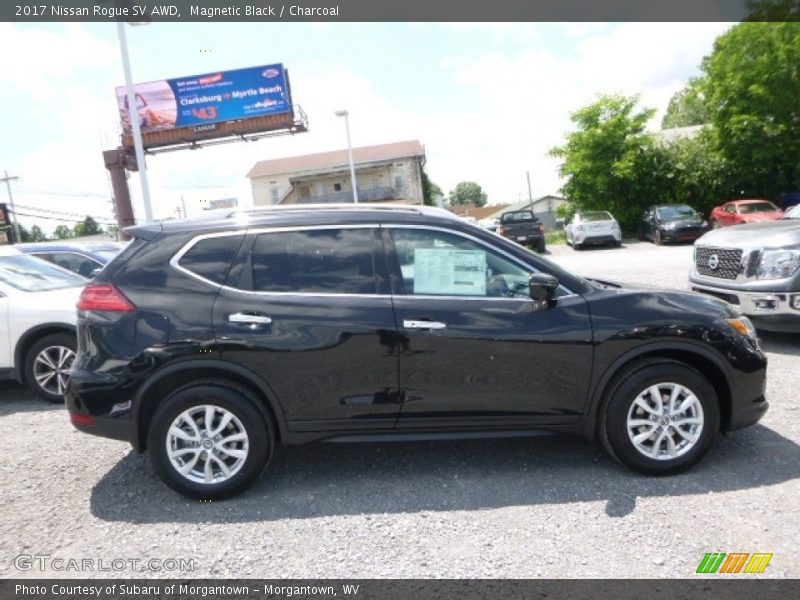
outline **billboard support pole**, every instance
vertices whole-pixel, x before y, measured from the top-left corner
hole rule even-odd
[[[119,229],[119,236],[125,241],[131,237],[123,232],[124,228],[135,224],[129,189],[126,174],[127,155],[123,148],[103,151],[104,164],[110,175],[113,193],[115,212]]]
[[[153,218],[151,206],[142,138],[136,99],[133,85],[125,31],[125,25],[124,21],[117,21],[117,28],[127,92],[128,106],[128,113],[131,125],[135,149],[136,161],[140,177],[145,214],[145,222],[152,222]]]

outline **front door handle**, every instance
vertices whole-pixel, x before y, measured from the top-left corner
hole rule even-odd
[[[436,321],[418,320],[404,320],[403,325],[405,329],[435,330],[442,330],[447,327],[446,323]]]
[[[252,329],[256,329],[262,326],[268,325],[272,323],[272,319],[269,317],[264,315],[241,313],[233,313],[228,316],[228,323],[235,325],[242,325]]]

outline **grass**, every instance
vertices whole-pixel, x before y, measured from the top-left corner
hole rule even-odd
[[[563,230],[557,231],[550,231],[545,233],[545,239],[547,245],[559,245],[566,244],[565,236]]]

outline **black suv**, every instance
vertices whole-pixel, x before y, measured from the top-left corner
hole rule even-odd
[[[86,287],[79,302],[78,351],[66,397],[72,423],[83,431],[130,442],[138,451],[148,449],[156,472],[175,490],[196,498],[222,498],[244,490],[266,468],[276,446],[327,439],[370,440],[399,436],[427,437],[544,430],[598,437],[613,456],[630,467],[646,474],[672,474],[689,468],[709,450],[718,431],[738,429],[756,422],[768,410],[764,395],[766,362],[749,321],[721,300],[692,293],[642,291],[578,277],[522,247],[437,209],[359,205],[298,207],[231,213],[215,219],[167,222],[128,229],[136,239]]]

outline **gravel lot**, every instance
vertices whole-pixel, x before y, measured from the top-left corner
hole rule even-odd
[[[147,460],[122,443],[78,434],[69,424],[64,409],[43,404],[17,385],[0,382],[0,577],[93,576],[89,573],[46,570],[17,571],[13,559],[20,554],[70,558],[141,560],[175,558],[194,558],[194,571],[104,572],[100,576],[241,577],[297,578],[484,577],[690,577],[706,551],[775,553],[764,577],[800,577],[800,431],[797,390],[800,385],[800,339],[772,334],[762,338],[770,359],[768,393],[772,408],[760,424],[721,439],[708,458],[689,474],[663,479],[640,477],[611,461],[601,448],[579,439],[556,436],[508,440],[344,445],[318,444],[281,450],[270,473],[243,496],[221,503],[194,503],[175,494],[157,480]],[[550,258],[579,273],[620,281],[685,289],[691,246],[659,247],[633,242],[620,249],[574,251],[567,247],[554,247]]]

